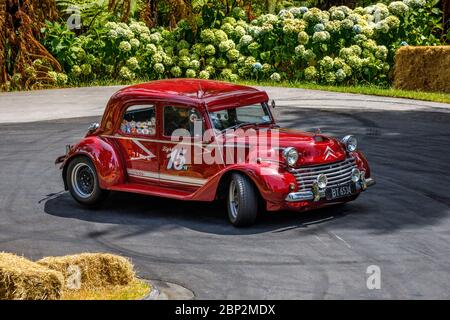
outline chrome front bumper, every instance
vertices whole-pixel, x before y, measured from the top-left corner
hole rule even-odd
[[[285,200],[289,202],[304,201],[311,201],[309,200],[318,201],[321,199],[326,197],[325,193],[325,189],[320,189],[314,184],[311,191],[307,191],[293,192],[288,194]],[[367,188],[376,184],[375,180],[372,178],[367,178],[362,181],[356,182],[356,191],[363,191]]]

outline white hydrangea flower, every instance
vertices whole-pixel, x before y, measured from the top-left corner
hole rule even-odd
[[[234,30],[234,33],[237,38],[240,38],[246,34],[246,31],[244,27],[240,26],[236,26]]]
[[[187,49],[181,49],[178,53],[178,54],[180,57],[183,56],[188,56],[190,55],[190,51]]]
[[[135,39],[132,39],[129,41],[131,46],[133,47],[131,48],[138,49],[140,45],[140,41],[138,39],[134,38]]]
[[[188,68],[190,64],[190,60],[189,57],[185,56],[181,56],[178,63],[180,67],[184,68]]]
[[[220,29],[225,32],[228,36],[232,36],[234,32],[234,27],[229,23],[223,23]]]
[[[161,74],[163,74],[165,70],[165,68],[163,64],[161,63],[157,63],[153,66],[153,70],[154,69],[156,73]]]
[[[311,81],[316,81],[319,75],[316,68],[313,66],[308,66],[304,71],[304,75],[306,80]]]
[[[117,39],[119,36],[118,32],[114,29],[112,29],[108,31],[108,37],[112,39]]]
[[[197,60],[191,60],[190,63],[190,67],[195,70],[198,70],[200,67],[200,62]]]
[[[332,20],[343,20],[345,17],[345,13],[343,11],[339,10],[334,10],[332,11],[330,16]]]
[[[241,44],[239,45],[245,46],[249,45],[253,40],[253,37],[249,35],[245,35],[241,37],[239,43]]]
[[[224,42],[222,42],[219,46],[219,50],[222,52],[226,52],[230,50],[235,49],[235,44],[233,40],[228,40]]]
[[[325,28],[324,24],[320,23],[319,23],[315,25],[313,29],[314,29],[314,32],[320,32],[325,30]]]
[[[210,75],[214,75],[215,73],[215,69],[212,65],[208,65],[205,67],[205,71],[207,71]]]
[[[212,56],[215,55],[216,51],[214,46],[212,44],[208,44],[204,49],[204,53],[208,56]]]
[[[400,27],[400,20],[395,16],[391,16],[393,15],[386,17],[385,21],[389,27],[389,29],[396,29]]]
[[[306,49],[305,49],[304,45],[300,45],[296,46],[294,50],[295,50],[295,52],[298,56],[302,57]]]
[[[214,40],[216,45],[219,45],[220,43],[228,40],[228,37],[226,33],[222,30],[216,30],[218,29],[214,30]]]
[[[220,77],[225,79],[229,80],[231,75],[233,74],[231,69],[227,68],[225,68],[225,70],[224,68],[220,74]]]
[[[386,60],[388,54],[388,50],[385,46],[381,45],[377,46],[375,54],[376,57],[382,60]]]
[[[344,81],[347,75],[346,74],[344,70],[342,69],[338,69],[335,74],[336,81],[340,82]]]
[[[155,44],[158,44],[162,39],[161,34],[158,32],[150,34],[150,41]]]
[[[131,44],[127,41],[123,41],[121,42],[120,42],[119,46],[119,50],[123,52],[127,52],[131,51]]]
[[[226,54],[227,58],[231,61],[235,61],[239,58],[240,52],[236,49],[233,49],[229,50]]]
[[[75,75],[73,76],[77,76],[81,75],[81,71],[82,73],[80,66],[76,65],[74,65],[71,70],[71,72]]]
[[[180,77],[182,73],[182,71],[180,67],[176,66],[175,66],[171,68],[170,73],[175,77]]]
[[[281,77],[279,73],[274,72],[274,73],[271,74],[270,77],[271,80],[277,82],[281,81]]]
[[[153,55],[154,54],[157,52],[157,49],[155,45],[153,44],[147,44],[145,48],[146,48],[147,51]]]
[[[393,14],[398,16],[402,16],[406,14],[409,10],[409,6],[404,3],[405,2],[399,1],[393,1],[395,2],[391,2],[388,6],[389,11]]]
[[[135,78],[135,75],[128,67],[124,66],[120,69],[119,74],[119,76],[123,79],[127,80],[131,80]]]
[[[409,7],[413,8],[417,8],[422,7],[426,4],[426,0],[403,0],[403,3]]]
[[[152,55],[151,59],[152,63],[162,63],[163,59],[163,55],[159,51],[157,52],[156,53]]]
[[[303,57],[306,61],[312,61],[316,58],[316,54],[310,49],[308,49],[304,52]]]
[[[325,42],[329,40],[330,39],[330,35],[328,31],[321,31],[319,32],[315,32],[313,35],[313,42]]]
[[[129,69],[134,71],[135,70],[139,68],[139,63],[137,58],[136,57],[133,57],[129,58],[126,62],[126,64]]]
[[[201,72],[200,70],[199,77],[201,79],[209,79],[210,77],[210,75],[208,71],[204,70],[202,70]]]
[[[333,67],[334,62],[332,58],[329,56],[324,56],[319,62],[320,67],[324,70],[331,70]]]
[[[200,37],[203,42],[208,43],[213,43],[215,38],[214,31],[211,29],[203,29],[200,34]]]
[[[141,40],[143,43],[147,43],[151,42],[150,35],[146,33],[141,33],[139,36]]]
[[[346,18],[347,19],[342,20],[341,23],[341,27],[344,29],[352,29],[352,28],[354,24],[351,20]]]
[[[294,15],[289,11],[285,9],[281,9],[278,15],[278,16],[284,19],[293,19],[294,17]]]
[[[303,44],[303,45],[307,44],[309,40],[309,35],[304,31],[302,31],[298,33],[298,42],[299,44]]]
[[[196,73],[195,70],[191,69],[187,69],[185,73],[186,75],[186,77],[190,78],[194,78],[196,77]]]

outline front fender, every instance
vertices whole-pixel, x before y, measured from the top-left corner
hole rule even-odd
[[[371,171],[367,160],[363,154],[363,153],[359,151],[356,151],[351,154],[356,159],[356,163],[358,167],[360,170],[364,170],[366,174],[364,176],[368,178],[371,177]]]
[[[279,167],[275,165],[266,163],[257,164],[247,163],[245,164],[237,164],[228,166],[210,179],[206,185],[197,191],[193,197],[193,200],[206,200],[210,201],[214,199],[218,189],[220,181],[234,172],[242,173],[249,177],[257,188],[263,198],[267,203],[267,210],[277,210],[282,204],[286,195],[290,192],[289,187],[292,183],[297,185],[295,178],[291,173],[280,171]]]
[[[125,173],[122,159],[112,142],[106,140],[97,136],[88,136],[71,148],[65,159],[62,166],[63,170],[63,177],[66,190],[67,188],[66,173],[68,165],[72,159],[78,156],[86,156],[92,161],[95,167],[99,181],[100,188],[107,189],[117,184],[121,184],[125,182]]]

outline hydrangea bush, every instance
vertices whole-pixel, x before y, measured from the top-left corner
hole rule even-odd
[[[426,0],[405,0],[392,2],[387,5],[382,3],[351,9],[345,6],[333,7],[326,11],[317,8],[295,7],[281,10],[278,14],[264,14],[249,22],[239,9],[233,10],[232,15],[210,25],[201,22],[196,28],[182,20],[174,30],[167,30],[160,28],[150,30],[143,22],[120,23],[109,22],[92,32],[74,38],[59,57],[70,81],[83,81],[101,78],[132,80],[136,78],[158,79],[176,77],[195,77],[205,79],[216,78],[231,81],[242,79],[267,79],[275,82],[287,79],[329,84],[349,84],[364,83],[383,84],[389,81],[388,75],[393,63],[393,56],[396,48],[407,43],[405,26],[409,15],[427,4]],[[62,76],[51,74],[58,81],[63,81]]]

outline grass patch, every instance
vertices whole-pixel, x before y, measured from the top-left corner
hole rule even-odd
[[[446,93],[403,90],[391,88],[386,88],[368,85],[364,86],[359,85],[353,86],[339,86],[321,85],[312,83],[290,82],[284,81],[286,82],[256,81],[239,81],[240,84],[256,86],[268,86],[281,87],[298,88],[314,90],[319,90],[337,92],[370,95],[410,99],[428,101],[446,103],[450,103],[450,94]]]
[[[415,91],[381,87],[372,85],[340,86],[323,85],[311,83],[295,82],[284,81],[280,82],[267,81],[239,80],[237,83],[245,85],[258,86],[269,86],[278,87],[299,88],[313,90],[319,90],[336,92],[360,94],[410,99],[427,101],[445,103],[450,103],[450,94],[446,93]],[[128,85],[150,81],[153,79],[137,79],[132,81],[127,82],[116,80],[100,80],[88,82],[73,83],[72,85],[78,87],[95,86]]]
[[[305,89],[358,94],[402,98],[435,102],[444,103],[450,103],[450,93],[416,91],[396,89],[389,87],[382,87],[371,85],[339,86],[323,85],[311,83],[295,82],[284,81],[280,82],[247,80],[238,80],[238,84],[254,86],[266,86],[279,87],[298,88]],[[113,86],[120,85],[131,85],[151,81],[156,79],[140,78],[131,81],[115,80],[110,80],[106,79],[83,82],[71,82],[63,88],[80,87]]]
[[[151,289],[150,285],[146,282],[139,279],[135,279],[130,283],[126,285],[108,286],[101,288],[88,289],[72,290],[64,290],[61,297],[61,300],[138,300],[143,298],[149,293]]]

